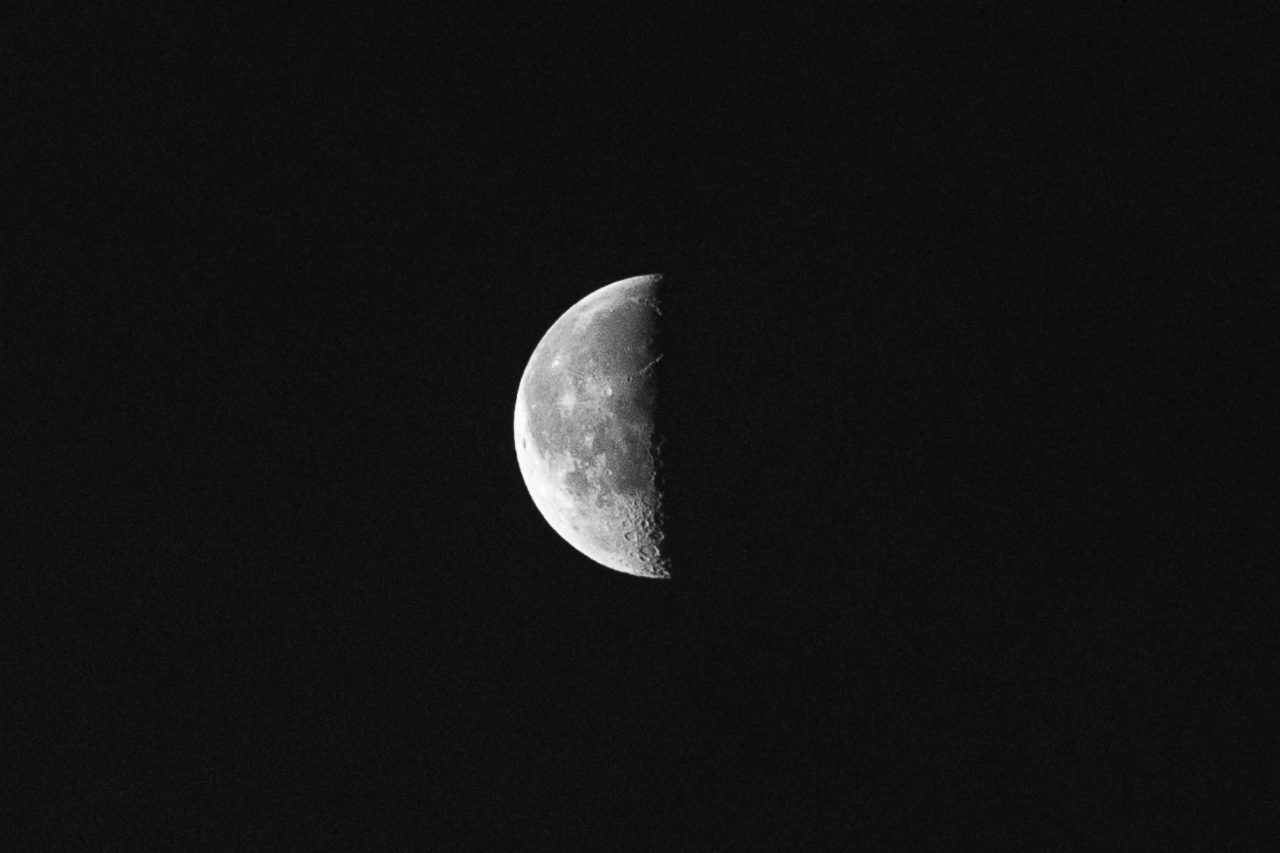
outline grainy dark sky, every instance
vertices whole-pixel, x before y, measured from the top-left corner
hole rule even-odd
[[[1264,66],[1242,61],[1261,38],[1246,17],[1128,16],[1107,4],[1057,16],[981,3],[682,10],[442,11],[17,11],[4,29],[0,66],[14,82],[6,199],[20,226],[6,252],[4,376],[8,537],[4,702],[9,849],[797,849],[1101,846],[1251,837],[1261,763],[1249,750],[1265,601],[1260,573],[1276,458],[1249,450],[1254,408],[1275,394],[1258,365],[1277,355],[1257,244],[1272,233],[1254,166],[1274,89]],[[670,278],[667,413],[676,580],[658,584],[611,573],[582,559],[543,523],[521,483],[510,436],[516,382],[541,333],[575,300],[612,280],[659,270]],[[1204,789],[1231,795],[1230,810],[1207,810]]]

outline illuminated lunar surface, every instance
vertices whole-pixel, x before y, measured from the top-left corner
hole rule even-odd
[[[521,380],[515,405],[514,432],[519,467],[534,503],[554,530],[580,552],[608,568],[642,577],[669,578],[670,562],[662,549],[662,508],[658,479],[660,446],[653,419],[657,391],[653,368],[662,357],[657,345],[660,275],[629,278],[600,288],[575,304],[552,325],[533,352]]]

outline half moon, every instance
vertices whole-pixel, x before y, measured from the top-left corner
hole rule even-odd
[[[658,481],[660,445],[653,420],[657,389],[653,368],[662,357],[658,343],[661,275],[627,278],[596,290],[569,308],[548,330],[535,349],[522,375],[516,398],[514,428],[517,457],[523,478],[537,508],[555,531],[578,551],[610,569],[648,578],[669,578],[670,561],[662,550],[662,506]]]

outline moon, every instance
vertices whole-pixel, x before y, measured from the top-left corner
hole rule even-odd
[[[542,337],[525,368],[515,400],[514,431],[517,458],[524,481],[534,503],[551,527],[573,547],[604,567],[641,577],[669,578],[671,562],[662,549],[662,503],[658,480],[661,442],[653,423],[657,389],[655,367],[663,356],[658,343],[661,275],[644,275],[621,280],[594,291],[569,308]]]

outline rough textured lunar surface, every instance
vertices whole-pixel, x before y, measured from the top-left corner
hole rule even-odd
[[[568,309],[541,339],[524,371],[517,394],[514,423],[517,458],[525,482],[538,509],[554,529],[579,551],[608,568],[642,577],[669,578],[670,562],[662,550],[662,507],[658,480],[660,443],[653,420],[657,389],[653,369],[662,356],[657,347],[660,275],[626,278],[595,291]]]

